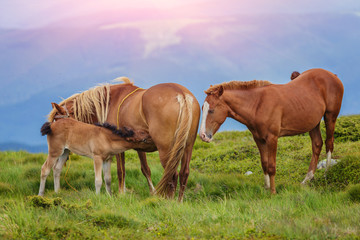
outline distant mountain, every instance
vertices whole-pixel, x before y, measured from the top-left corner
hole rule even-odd
[[[360,105],[357,94],[360,84],[358,77],[358,64],[360,60],[360,17],[354,14],[338,13],[286,14],[282,13],[249,15],[244,14],[220,15],[212,18],[193,12],[182,18],[176,14],[155,12],[147,17],[141,11],[133,13],[100,14],[65,20],[40,29],[14,30],[0,30],[0,114],[0,142],[23,142],[27,144],[46,145],[46,138],[40,136],[39,130],[51,108],[50,101],[58,102],[75,93],[120,76],[127,76],[134,80],[136,85],[146,88],[161,82],[176,82],[185,86],[194,93],[201,105],[205,96],[204,92],[210,85],[232,80],[247,80],[260,79],[269,80],[275,83],[288,83],[292,71],[296,70],[301,72],[314,67],[321,67],[336,73],[344,83],[345,92],[341,114],[352,114],[359,113]],[[227,120],[220,130],[232,130],[245,129],[242,125],[234,121]]]
[[[35,146],[24,144],[12,142],[8,142],[10,143],[0,143],[0,151],[18,151],[23,150],[32,153],[38,153],[42,152],[46,153],[48,150],[47,145],[37,145]]]

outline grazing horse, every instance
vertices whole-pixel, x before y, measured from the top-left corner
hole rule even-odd
[[[44,195],[46,179],[53,167],[54,177],[54,188],[57,193],[60,188],[60,174],[64,163],[68,157],[70,151],[77,154],[93,158],[94,162],[95,178],[95,183],[96,193],[99,194],[102,183],[101,171],[103,167],[104,178],[107,192],[111,195],[111,175],[110,166],[113,155],[123,152],[135,146],[140,147],[150,140],[148,133],[141,131],[132,131],[127,128],[119,129],[109,124],[105,124],[97,126],[85,123],[69,118],[64,118],[53,123],[47,122],[42,126],[41,131],[42,135],[47,135],[48,149],[48,156],[41,170],[41,178],[39,192],[40,197]],[[53,107],[60,111],[64,111],[56,104],[52,103]]]
[[[107,122],[121,128],[126,126],[132,129],[141,130],[149,133],[152,141],[141,146],[134,145],[133,149],[137,150],[141,161],[141,170],[146,177],[151,191],[154,189],[151,180],[151,173],[146,161],[146,157],[144,152],[150,152],[158,150],[161,163],[165,170],[163,175],[155,190],[156,194],[170,198],[173,198],[177,185],[178,175],[180,175],[180,188],[178,200],[182,201],[189,173],[189,165],[191,158],[193,146],[196,138],[200,114],[200,106],[196,99],[191,92],[181,85],[173,83],[158,84],[148,89],[142,89],[132,84],[128,78],[120,78],[125,82],[121,84],[99,86],[94,88],[72,96],[58,104],[65,108],[66,113],[59,113],[56,109],[51,112],[49,116],[49,121],[51,122],[64,116],[69,116],[83,122],[91,123],[96,122],[102,123]],[[118,157],[118,172],[120,188],[124,189],[125,185],[123,180],[125,176],[124,165],[124,155],[120,164]],[[177,173],[177,168],[181,161],[180,173]]]
[[[265,187],[271,189],[271,193],[276,193],[275,186],[276,159],[278,137],[296,135],[302,133],[309,132],[312,143],[312,157],[308,172],[303,182],[305,183],[313,178],[323,143],[320,131],[320,122],[323,116],[326,128],[326,141],[327,165],[329,165],[333,148],[335,122],[340,111],[344,89],[342,83],[336,75],[323,69],[311,69],[304,72],[293,80],[286,84],[272,84],[267,81],[259,81],[255,80],[247,82],[234,81],[213,86],[204,92],[208,94],[203,105],[203,112],[200,130],[200,136],[203,141],[210,142],[212,138],[226,118],[230,117],[246,125],[252,134],[260,152],[263,171],[265,175]]]

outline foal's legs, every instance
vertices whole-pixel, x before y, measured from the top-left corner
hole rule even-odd
[[[125,152],[120,153],[122,154],[118,154],[116,155],[117,163],[117,172],[119,184],[119,193],[121,194],[125,193],[126,189],[125,184],[125,174],[126,176],[125,167]]]
[[[44,195],[46,179],[50,172],[52,167],[53,167],[60,154],[49,154],[46,161],[45,162],[42,166],[41,171],[41,175],[39,191],[39,196],[43,196]]]
[[[68,158],[70,151],[67,149],[65,149],[63,154],[59,157],[55,164],[53,168],[54,180],[54,189],[56,193],[59,191],[60,187],[60,176],[63,166]]]
[[[303,184],[304,184],[313,178],[316,170],[319,157],[319,155],[320,155],[323,143],[320,130],[320,122],[314,129],[309,132],[310,138],[311,136],[312,146],[312,152],[313,152],[311,161],[310,163],[308,172],[305,178],[302,183]]]
[[[99,156],[95,155],[97,156],[94,156],[94,164],[95,178],[95,182],[96,194],[99,194],[100,192],[101,187],[102,183],[102,167],[103,159]]]
[[[141,151],[137,151],[140,160],[141,166],[141,170],[143,174],[146,178],[148,183],[150,192],[151,194],[154,193],[155,189],[152,182],[151,177],[151,171],[148,165],[146,157],[146,153]]]
[[[335,125],[338,114],[339,113],[327,112],[326,112],[324,116],[324,118],[326,129],[326,142],[325,140],[326,145],[327,161],[326,166],[326,170],[329,168],[331,159],[331,155],[333,151],[334,145],[333,146],[334,140],[334,135]]]
[[[107,193],[110,195],[111,195],[111,158],[103,162],[103,167],[104,179]]]

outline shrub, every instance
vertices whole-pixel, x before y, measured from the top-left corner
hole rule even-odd
[[[354,156],[347,156],[342,159],[335,165],[329,168],[327,172],[325,170],[319,170],[315,176],[315,179],[312,184],[319,187],[323,187],[327,186],[334,190],[339,190],[343,189],[350,184],[356,184],[360,182],[360,162],[358,157]]]
[[[35,207],[48,208],[55,206],[61,205],[62,203],[62,199],[60,198],[53,198],[55,199],[49,198],[38,196],[29,196],[28,199],[31,205]]]
[[[89,216],[92,220],[93,224],[102,228],[107,228],[112,227],[123,228],[134,227],[138,225],[138,223],[132,219],[128,219],[116,212],[111,211],[107,210],[102,210],[104,211],[100,211],[93,213],[92,212]]]
[[[64,209],[69,210],[79,210],[88,209],[92,208],[92,204],[91,200],[87,200],[85,203],[81,204],[70,204],[63,201],[64,200],[58,197],[56,198],[50,198],[39,196],[30,196],[27,198],[30,204],[31,205],[35,207],[45,208],[49,208],[53,207],[60,206]]]
[[[334,135],[336,143],[337,142],[346,142],[348,141],[355,142],[360,140],[360,115],[355,115],[353,116],[343,116],[337,119]],[[321,131],[324,138],[326,135],[325,125],[323,121],[321,125]]]
[[[351,201],[356,202],[360,202],[360,184],[355,184],[357,185],[353,185],[348,188],[347,193]]]

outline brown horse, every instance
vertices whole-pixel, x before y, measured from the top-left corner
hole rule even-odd
[[[200,107],[196,99],[191,92],[181,85],[173,83],[158,84],[148,89],[142,89],[135,86],[126,78],[121,79],[126,83],[120,84],[99,86],[75,95],[61,102],[60,105],[65,107],[69,116],[78,120],[89,123],[96,122],[107,122],[121,128],[125,126],[132,129],[141,130],[149,133],[152,141],[140,147],[134,146],[133,149],[137,150],[141,161],[141,170],[148,180],[150,190],[152,190],[151,173],[146,161],[146,157],[144,152],[150,152],[158,150],[161,163],[165,170],[162,178],[156,188],[155,193],[162,196],[173,197],[176,189],[178,176],[177,168],[181,160],[179,201],[182,201],[189,173],[189,165],[192,153],[192,149],[196,138],[200,114]],[[123,170],[120,175],[121,183],[120,187],[124,188],[124,181],[122,181],[125,176],[124,165],[124,157],[118,167]],[[49,115],[50,122],[59,117],[58,111],[54,110]]]
[[[123,152],[135,146],[141,148],[147,141],[151,140],[147,132],[141,131],[133,131],[127,128],[122,129],[118,129],[114,126],[107,124],[97,126],[81,122],[68,118],[64,118],[53,123],[47,122],[42,126],[41,131],[42,135],[47,135],[48,149],[48,156],[41,170],[41,178],[39,192],[40,197],[44,195],[46,179],[53,167],[54,177],[54,188],[57,193],[60,188],[60,174],[64,163],[68,157],[70,151],[80,155],[91,157],[94,161],[95,181],[96,193],[99,194],[102,183],[101,171],[103,166],[104,178],[107,192],[111,195],[111,174],[110,169],[111,159],[113,155]],[[63,113],[65,110],[56,104],[52,103],[54,108]]]
[[[276,158],[278,137],[295,135],[309,131],[312,142],[312,157],[308,172],[303,183],[313,178],[323,143],[320,131],[320,120],[324,117],[326,129],[326,140],[327,166],[330,162],[333,149],[335,122],[340,111],[344,88],[338,77],[331,72],[321,69],[311,69],[303,73],[287,84],[272,84],[267,81],[256,81],[244,82],[234,81],[212,86],[205,92],[207,96],[204,103],[200,134],[200,138],[208,143],[228,116],[246,125],[252,134],[260,152],[263,171],[265,175],[265,187],[270,188],[272,193],[276,193],[275,186]]]

